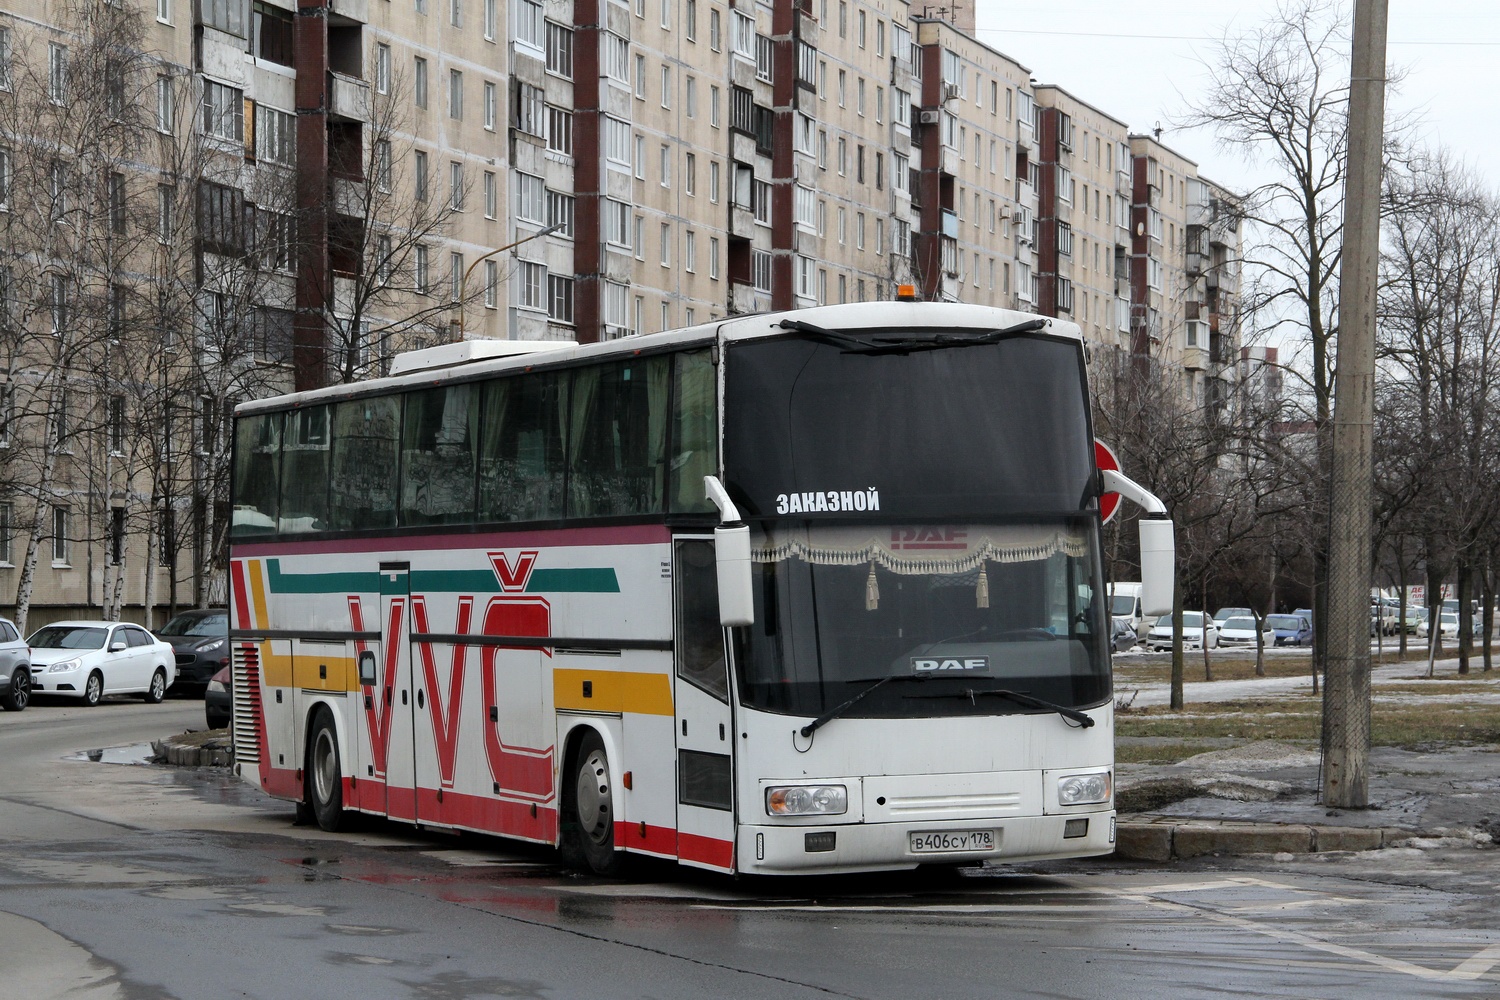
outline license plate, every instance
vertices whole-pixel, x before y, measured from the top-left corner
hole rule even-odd
[[[987,851],[994,850],[996,843],[996,831],[992,829],[980,830],[930,831],[914,831],[909,833],[909,850],[913,853],[942,853]]]

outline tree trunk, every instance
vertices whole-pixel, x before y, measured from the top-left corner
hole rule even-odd
[[[1404,561],[1404,544],[1398,542],[1397,555],[1398,603],[1398,614],[1399,658],[1404,662],[1407,652],[1408,644],[1406,623],[1407,619],[1407,608],[1406,569]]]
[[[157,532],[156,527],[157,519],[155,515],[160,498],[153,494],[147,518],[145,573],[143,592],[143,601],[145,609],[145,623],[147,628],[154,631],[155,627],[154,611],[156,583]]]
[[[1266,617],[1261,614],[1255,614],[1255,620],[1257,625],[1256,636],[1256,658],[1254,675],[1258,677],[1266,677],[1265,660],[1264,633]]]
[[[1490,672],[1492,668],[1492,655],[1491,640],[1494,622],[1494,603],[1493,568],[1488,559],[1481,577],[1483,606],[1481,627],[1483,671]]]

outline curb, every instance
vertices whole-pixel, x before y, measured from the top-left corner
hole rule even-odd
[[[228,767],[233,764],[233,745],[228,729],[203,731],[194,731],[153,741],[152,746],[157,762],[178,766],[203,766]]]
[[[1412,831],[1395,828],[1336,827],[1293,824],[1257,824],[1207,820],[1175,820],[1162,817],[1133,816],[1121,818],[1117,825],[1116,856],[1123,859],[1160,862],[1212,855],[1240,855],[1276,853],[1301,854],[1374,850],[1385,848],[1420,835]]]

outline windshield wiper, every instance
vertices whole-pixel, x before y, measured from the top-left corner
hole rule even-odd
[[[799,730],[800,735],[805,738],[810,736],[822,726],[840,716],[864,698],[887,683],[898,678],[909,680],[925,679],[912,675],[892,674],[879,679],[855,695],[817,718]]]
[[[938,333],[930,337],[876,337],[866,340],[842,332],[829,330],[800,320],[784,319],[778,324],[781,328],[798,332],[825,343],[842,348],[843,352],[872,355],[893,354],[906,354],[916,351],[993,344],[1011,338],[1041,331],[1048,325],[1045,319],[1029,320],[1011,327],[959,335]]]
[[[966,698],[972,701],[976,698],[988,696],[1001,697],[1022,705],[1053,711],[1066,718],[1079,723],[1081,728],[1089,728],[1095,725],[1095,720],[1084,712],[1031,696],[1022,692],[1005,689],[979,689],[967,688],[960,691],[930,694],[915,694],[904,696],[910,698]]]

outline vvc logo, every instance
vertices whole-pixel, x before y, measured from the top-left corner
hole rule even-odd
[[[989,658],[985,655],[971,657],[950,657],[946,658],[914,657],[911,662],[915,675],[968,675],[989,673]]]

